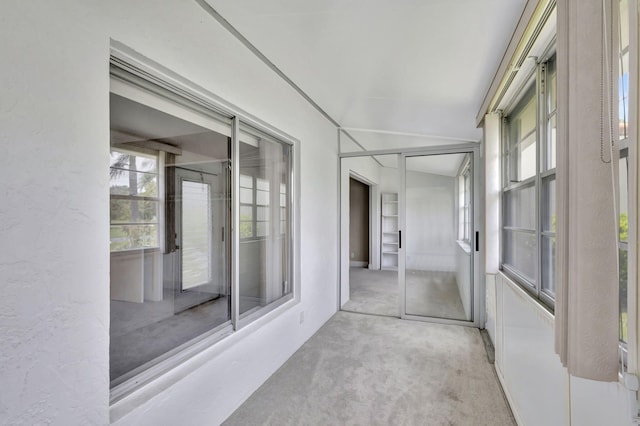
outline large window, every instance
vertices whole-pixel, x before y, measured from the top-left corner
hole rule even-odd
[[[555,296],[555,253],[556,249],[555,224],[556,114],[556,79],[555,56],[549,55],[546,60],[538,64],[533,80],[527,85],[516,103],[505,116],[504,123],[503,163],[502,270],[548,306],[553,307]]]
[[[110,105],[111,145],[110,166],[110,221],[111,243],[110,286],[110,373],[113,400],[117,400],[150,377],[163,373],[208,343],[212,344],[293,298],[292,199],[293,142],[274,131],[259,126],[249,117],[241,117],[216,105],[213,99],[201,97],[186,86],[177,94],[173,85],[163,85],[161,80],[149,81],[112,64]]]
[[[626,365],[626,346],[628,339],[627,267],[628,261],[628,233],[629,229],[628,204],[628,162],[629,140],[629,59],[630,50],[629,25],[629,7],[628,0],[619,0],[619,35],[618,90],[619,146],[620,150],[619,157],[619,232],[618,236],[619,260],[619,339],[621,343],[621,353],[622,365]]]

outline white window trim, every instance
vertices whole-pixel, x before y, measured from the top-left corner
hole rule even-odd
[[[501,187],[500,230],[500,270],[512,280],[522,286],[534,298],[540,301],[549,309],[553,310],[555,306],[555,296],[550,295],[542,287],[543,268],[542,245],[543,236],[555,236],[555,232],[549,232],[542,229],[542,181],[556,174],[556,168],[544,170],[541,163],[548,141],[548,119],[557,113],[549,110],[546,104],[547,99],[546,82],[542,82],[547,62],[555,56],[555,39],[545,48],[540,60],[533,68],[526,71],[526,79],[520,79],[521,83],[517,92],[513,92],[512,98],[508,100],[508,106],[507,113],[503,115],[502,134],[500,153],[500,163],[502,172]],[[537,258],[534,281],[523,275],[517,270],[503,263],[504,256],[503,247],[505,243],[505,227],[503,219],[505,202],[504,197],[505,192],[519,189],[531,185],[535,188],[535,229],[531,230],[535,234]],[[531,89],[533,84],[536,104],[536,149],[535,174],[520,181],[508,184],[506,180],[508,173],[507,169],[509,160],[504,147],[509,144],[509,135],[507,118],[520,104],[524,95]],[[530,232],[524,230],[515,232]]]

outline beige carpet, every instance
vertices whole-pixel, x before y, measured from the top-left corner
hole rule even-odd
[[[488,361],[478,329],[456,326],[400,320],[394,318],[339,312],[307,342],[224,423],[228,425],[511,425],[515,423],[501,391],[492,366]]]
[[[456,282],[454,273],[447,272],[419,271],[410,270],[406,272],[407,287],[406,292],[406,313],[412,315],[462,320],[469,320],[465,314]],[[350,300],[343,306],[343,310],[353,312],[399,317],[398,292],[398,284],[397,271],[379,270],[371,270],[364,268],[350,268],[349,282],[350,288]]]

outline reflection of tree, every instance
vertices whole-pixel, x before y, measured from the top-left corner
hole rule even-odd
[[[156,245],[156,226],[144,222],[155,222],[157,214],[157,200],[146,200],[138,197],[157,197],[156,175],[152,173],[139,173],[137,162],[142,159],[142,170],[147,170],[147,166],[155,167],[155,160],[124,153],[116,153],[118,154],[110,169],[110,175],[112,182],[124,174],[128,173],[128,185],[111,185],[111,191],[112,195],[126,195],[128,198],[112,198],[110,204],[111,223],[116,226],[111,226],[111,250],[119,250]],[[129,224],[117,226],[118,223]]]

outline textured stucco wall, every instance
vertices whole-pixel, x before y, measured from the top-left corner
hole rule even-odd
[[[335,128],[223,29],[193,1],[182,0],[171,2],[153,0],[100,2],[72,0],[23,2],[10,0],[3,3],[0,18],[0,53],[4,60],[0,72],[0,186],[3,195],[0,204],[0,270],[3,292],[0,302],[0,424],[107,424],[110,416],[108,375],[109,297],[108,175],[109,153],[108,64],[111,39],[121,43],[300,140],[301,302],[268,316],[240,332],[111,409],[111,415],[123,424],[215,424],[223,420],[334,313],[337,303],[337,169]],[[186,402],[197,409],[184,410]]]

